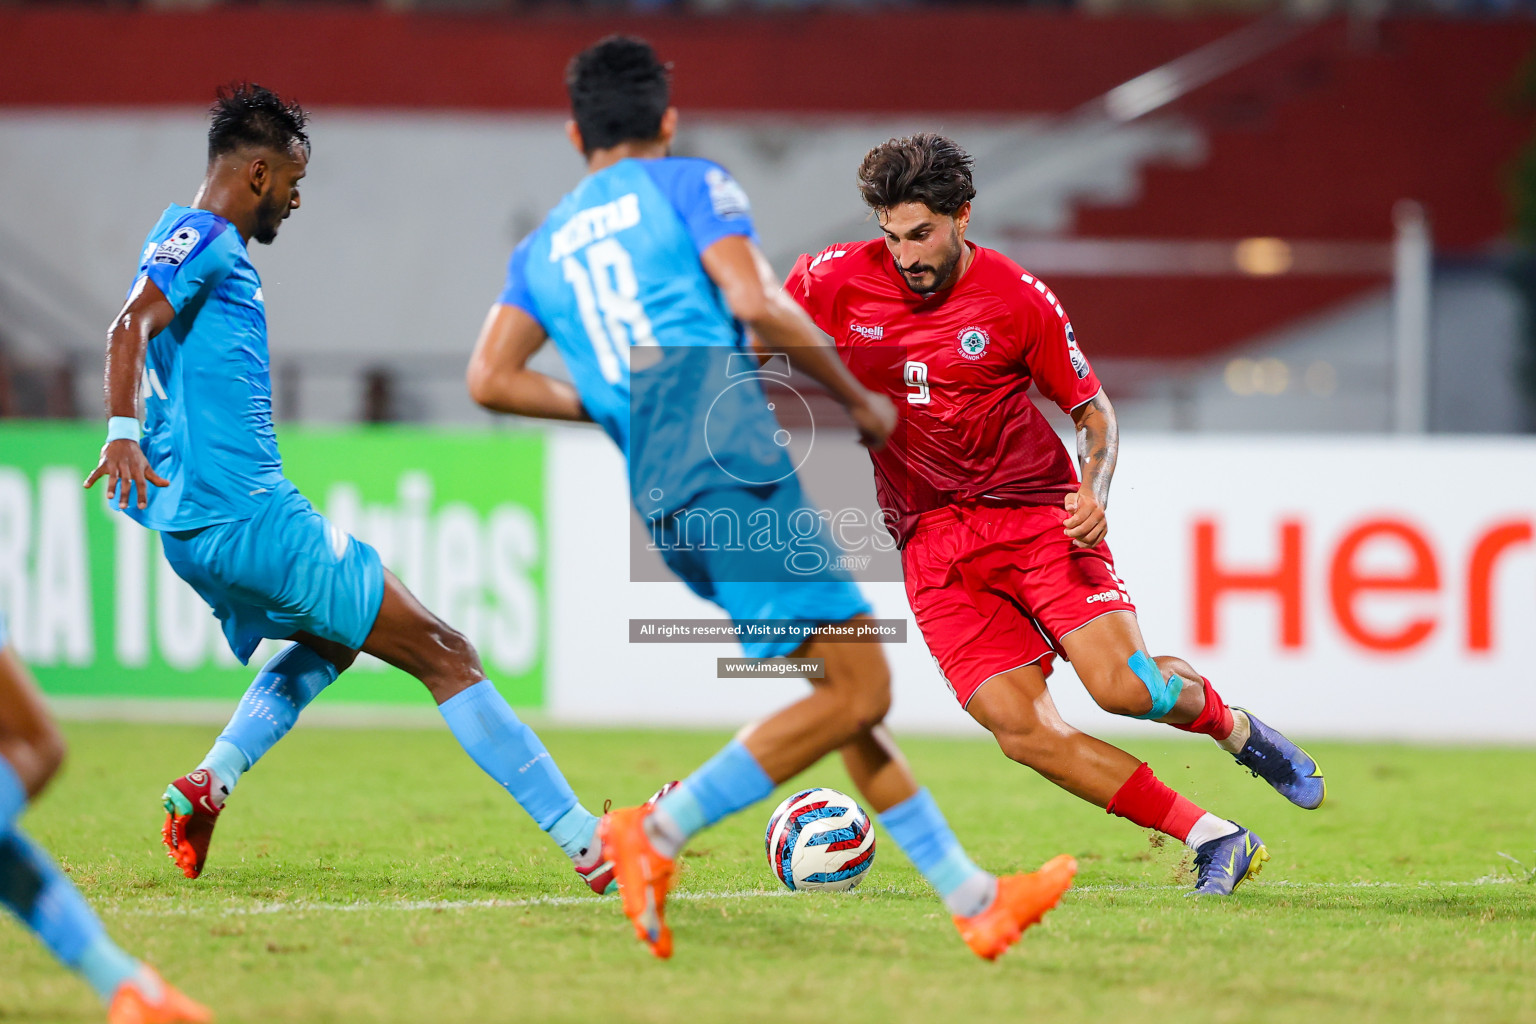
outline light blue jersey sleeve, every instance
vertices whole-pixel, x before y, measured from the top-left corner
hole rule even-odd
[[[514,250],[509,262],[506,280],[499,300],[500,304],[514,306],[524,311],[543,325],[527,276],[527,266],[530,249],[537,232],[524,238]]]
[[[2,612],[0,615],[0,650],[4,650],[8,639],[6,624],[6,620]]]
[[[205,211],[194,211],[180,221],[147,259],[143,272],[160,290],[178,314],[198,294],[216,287],[234,268],[242,250],[229,223]]]
[[[744,236],[755,242],[757,238],[747,195],[731,175],[721,166],[705,159],[674,158],[640,162],[645,170],[682,219],[697,252],[702,255],[711,245],[723,238],[734,235]]]

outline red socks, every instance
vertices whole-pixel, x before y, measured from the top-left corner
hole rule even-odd
[[[1205,811],[1158,780],[1147,763],[1141,763],[1110,800],[1106,810],[1144,827],[1156,829],[1181,841],[1187,841],[1191,830],[1204,815]],[[1202,677],[1205,701],[1204,707],[1194,720],[1186,724],[1173,724],[1176,729],[1211,736],[1219,742],[1230,737],[1234,726],[1233,714],[1206,678]]]
[[[1209,681],[1202,676],[1205,700],[1204,707],[1194,720],[1186,724],[1167,723],[1180,730],[1208,735],[1219,742],[1231,735],[1234,725],[1232,712],[1216,692]]]
[[[1146,763],[1141,763],[1109,801],[1106,812],[1123,817],[1141,826],[1155,829],[1184,842],[1205,811],[1159,781]],[[1231,718],[1230,712],[1225,712],[1229,723]],[[1208,702],[1211,692],[1207,683]]]

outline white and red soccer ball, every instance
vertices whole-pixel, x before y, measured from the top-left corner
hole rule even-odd
[[[765,835],[766,854],[773,874],[791,890],[847,891],[853,888],[865,878],[875,858],[875,833],[866,812],[849,796],[829,788],[813,788],[794,794],[781,803],[770,818]]]

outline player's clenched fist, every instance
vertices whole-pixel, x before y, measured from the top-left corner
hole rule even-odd
[[[861,443],[874,450],[881,449],[896,426],[897,414],[895,407],[885,396],[867,391],[864,402],[850,407],[849,411],[858,429]]]
[[[130,485],[137,485],[137,507],[144,510],[147,506],[147,481],[161,487],[169,486],[169,482],[153,470],[138,443],[130,439],[121,438],[107,442],[101,450],[100,462],[84,483],[84,488],[89,488],[104,475],[107,479],[108,501],[117,500],[119,510],[128,507]]]
[[[1065,496],[1064,506],[1069,518],[1063,524],[1065,534],[1073,540],[1075,547],[1094,547],[1107,536],[1107,521],[1104,510],[1095,496],[1086,488]]]

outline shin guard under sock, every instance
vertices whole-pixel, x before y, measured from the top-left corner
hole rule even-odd
[[[1215,690],[1207,678],[1201,677],[1204,690],[1205,703],[1201,711],[1192,722],[1180,724],[1170,723],[1174,728],[1184,731],[1208,735],[1219,742],[1231,735],[1234,725],[1233,713]]]
[[[1107,813],[1118,815],[1144,827],[1155,829],[1184,842],[1205,811],[1158,780],[1148,765],[1143,761],[1113,796],[1106,808]]]
[[[970,917],[986,909],[992,902],[996,893],[996,878],[977,866],[967,855],[927,789],[919,789],[917,793],[880,814],[880,821],[890,836],[939,893],[952,913],[961,917]]]
[[[654,813],[646,819],[647,836],[662,856],[675,857],[687,839],[709,825],[770,795],[775,784],[740,740],[734,740],[657,802]]]
[[[481,680],[442,703],[438,709],[457,740],[474,761],[499,784],[503,786],[546,833],[563,821],[572,826],[561,838],[576,841],[576,822],[565,817],[580,804],[573,790],[534,731],[520,720],[489,680]],[[584,827],[590,815],[580,819]]]
[[[302,710],[340,675],[336,666],[305,644],[294,643],[267,661],[243,696],[235,713],[199,767],[211,770],[225,787],[232,790],[241,776],[294,727]]]

